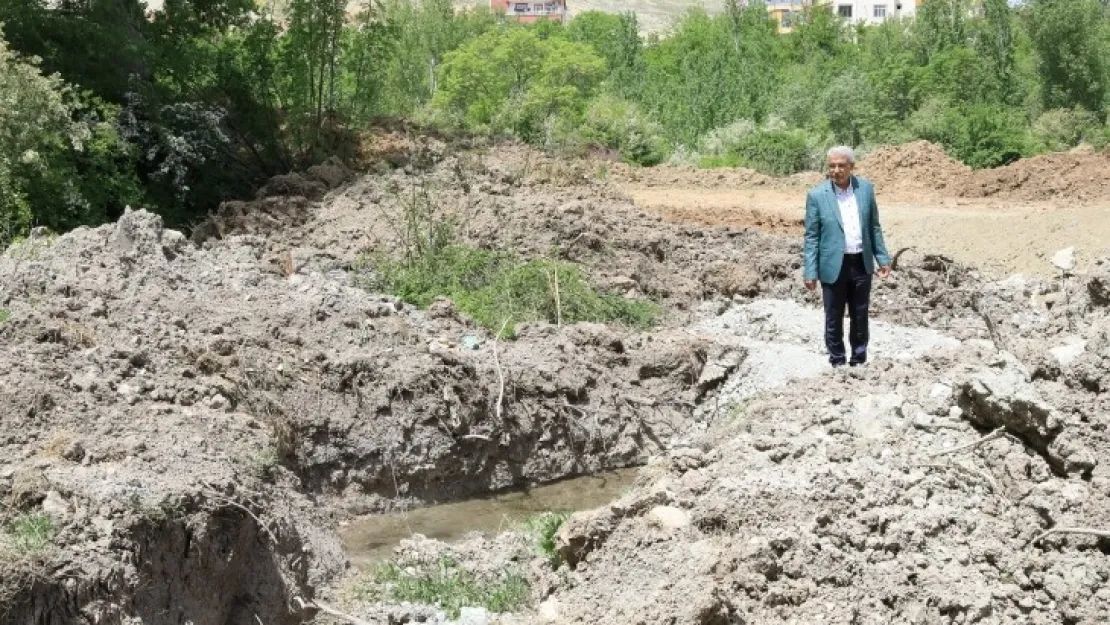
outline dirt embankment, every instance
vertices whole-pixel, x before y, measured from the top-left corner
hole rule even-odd
[[[893,195],[918,194],[972,198],[987,198],[1019,202],[1051,201],[1089,203],[1110,201],[1110,182],[1105,174],[1110,168],[1110,152],[1078,149],[1065,153],[1050,153],[1019,160],[1009,165],[993,169],[973,170],[947,155],[940,146],[922,140],[901,146],[879,148],[860,160],[859,173],[873,180],[885,191]]]
[[[311,598],[336,579],[345,565],[330,525],[343,515],[466,496],[508,486],[641,462],[688,438],[700,405],[720,400],[728,379],[743,369],[744,349],[685,326],[736,301],[762,297],[814,302],[798,281],[799,242],[742,230],[671,224],[642,210],[614,185],[594,180],[590,165],[549,159],[510,145],[492,154],[456,154],[429,140],[385,173],[355,179],[335,165],[272,181],[255,201],[229,203],[189,241],[144,211],[130,212],[115,224],[25,243],[0,257],[0,340],[5,345],[0,383],[0,496],[8,501],[0,547],[1,596],[11,623],[66,623],[79,614],[93,622],[295,623],[309,616],[295,598]],[[663,328],[641,334],[595,325],[522,327],[515,341],[502,341],[462,317],[445,301],[424,312],[361,288],[366,258],[402,247],[405,218],[415,206],[453,223],[462,242],[530,257],[557,257],[582,264],[595,284],[612,292],[654,298],[669,309]],[[978,275],[942,257],[913,252],[901,258],[900,278],[877,287],[875,315],[889,321],[941,327],[964,341],[988,341],[1003,326],[1019,336],[1066,327],[1067,317],[1051,284],[1029,284],[980,302]],[[559,618],[596,622],[608,578],[641,566],[626,542],[602,539],[580,558],[578,591],[545,577],[535,592],[577,606]],[[754,463],[786,446],[807,472],[824,473],[838,512],[856,487],[820,456],[827,440],[774,429],[757,441],[719,442]],[[1017,431],[1053,470],[1102,479],[1079,446],[1047,424],[1042,430]],[[663,503],[679,509],[704,492],[721,502],[745,466],[734,459],[700,484],[615,516],[613,529]],[[1047,385],[1073,380],[1081,390],[1105,384],[1100,361],[1084,356],[1081,376],[1047,363],[1034,369]],[[908,397],[938,370],[898,366],[868,374],[878,386],[895,385]],[[796,428],[815,420],[813,406],[790,394],[765,428]],[[11,520],[49,517],[49,548],[30,549],[14,535]],[[1002,312],[1018,291],[1037,306],[1024,327]],[[800,393],[845,401],[846,387],[801,387]],[[713,584],[675,569],[673,589]],[[856,552],[849,560],[860,570],[879,561]],[[681,544],[650,533],[653,550]],[[806,605],[815,591],[775,605]],[[830,422],[817,421],[829,437],[844,436]],[[662,551],[641,562],[679,562]],[[680,473],[713,465],[702,457]],[[765,521],[744,517],[746,533]],[[628,541],[645,534],[630,524]],[[1084,302],[1106,297],[1096,287]],[[789,434],[795,442],[765,442]],[[720,531],[712,522],[696,531]]]
[[[1110,564],[1105,557],[1110,516],[1110,466],[1103,460],[1110,445],[1106,416],[1110,353],[1106,266],[1068,285],[1018,280],[975,286],[976,309],[989,321],[991,340],[970,339],[915,361],[890,354],[869,368],[814,375],[746,396],[729,383],[706,399],[705,406],[722,405],[705,435],[655,458],[641,473],[638,487],[611,505],[572,516],[555,537],[561,564],[535,558],[527,568],[539,604],[532,613],[499,617],[495,622],[564,624],[681,623],[720,625],[739,623],[1101,623],[1110,609]],[[478,576],[495,577],[506,552],[528,561],[528,544],[513,536],[446,545],[418,537],[403,546],[400,557],[414,568],[430,566],[447,554]],[[784,359],[803,346],[792,336],[794,319],[764,314],[762,323],[738,330],[779,348]],[[746,356],[735,375],[749,375]],[[369,606],[361,614],[380,614],[381,607]]]

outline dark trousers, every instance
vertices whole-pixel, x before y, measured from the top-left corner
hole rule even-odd
[[[871,276],[865,269],[862,254],[845,254],[840,274],[834,284],[822,283],[822,289],[825,318],[825,340],[830,362],[833,366],[843,365],[847,359],[843,337],[843,319],[846,307],[850,318],[849,340],[851,348],[850,364],[861,364],[866,362],[868,338],[868,314],[871,285]]]

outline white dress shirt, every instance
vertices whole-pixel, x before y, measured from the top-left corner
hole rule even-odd
[[[833,187],[839,208],[845,236],[845,246],[844,253],[849,254],[863,253],[862,237],[862,231],[857,200],[851,185],[846,189],[842,189],[834,183]]]

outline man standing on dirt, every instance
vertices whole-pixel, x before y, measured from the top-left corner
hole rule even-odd
[[[825,341],[831,363],[835,368],[848,362],[852,366],[863,365],[867,361],[868,327],[868,313],[872,276],[878,263],[878,277],[885,279],[891,272],[891,260],[884,242],[873,186],[869,181],[853,175],[855,156],[851,147],[840,146],[830,149],[827,157],[828,179],[807,193],[803,261],[803,276],[806,288],[813,291],[821,281],[825,318]],[[850,317],[849,341],[851,348],[850,356],[846,354],[843,338],[843,319],[846,306]]]

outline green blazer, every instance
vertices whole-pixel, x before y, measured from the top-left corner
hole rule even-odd
[[[819,280],[830,284],[836,281],[840,273],[844,253],[845,239],[840,211],[831,180],[827,180],[809,190],[806,201],[805,234],[803,256],[803,277],[807,280]],[[867,273],[874,274],[876,260],[880,266],[891,265],[891,260],[884,241],[873,185],[865,179],[853,176],[852,183],[860,215],[863,247],[863,258]]]

